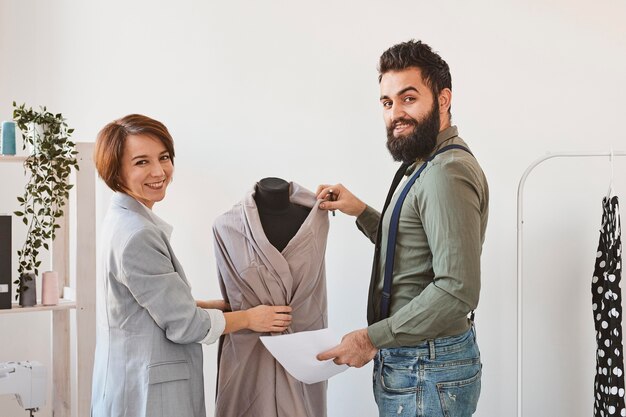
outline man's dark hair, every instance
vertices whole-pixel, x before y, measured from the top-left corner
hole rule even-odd
[[[451,91],[451,77],[448,64],[436,53],[432,51],[431,47],[419,41],[411,40],[393,46],[385,51],[380,57],[378,69],[379,73],[379,84],[385,72],[394,71],[400,71],[408,68],[415,67],[421,70],[423,81],[429,86],[435,100],[437,99],[441,90],[448,87]]]

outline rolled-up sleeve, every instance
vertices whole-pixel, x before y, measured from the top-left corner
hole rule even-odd
[[[226,323],[224,314],[222,311],[215,309],[206,309],[205,311],[208,313],[211,321],[211,327],[207,335],[200,343],[207,344],[211,344],[218,340],[223,333],[224,332]]]

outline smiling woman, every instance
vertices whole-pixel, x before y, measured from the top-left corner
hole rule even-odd
[[[170,245],[172,227],[152,212],[154,204],[164,199],[173,174],[174,147],[171,135],[163,124],[145,116],[134,114],[110,123],[99,132],[94,153],[95,164],[99,174],[109,187],[116,192],[102,226],[102,239],[100,243],[102,266],[97,279],[97,313],[96,348],[93,378],[92,416],[169,416],[202,417],[206,415],[205,408],[202,366],[203,354],[199,343],[212,344],[223,334],[245,329],[260,332],[283,332],[291,323],[290,307],[261,305],[245,311],[223,312],[229,306],[221,300],[197,301],[193,299],[188,281]]]
[[[94,153],[94,158],[98,172],[107,185],[114,191],[126,193],[147,205],[147,201],[151,201],[150,209],[155,201],[161,201],[165,196],[166,188],[172,177],[175,152],[172,138],[166,127],[161,123],[143,115],[133,114],[106,125],[99,134]],[[163,181],[167,180],[163,183],[161,198],[157,200],[149,200],[144,193],[150,186]]]
[[[121,170],[121,175],[126,192],[149,208],[153,207],[154,203],[162,200],[165,196],[167,187],[171,180],[174,169],[170,152],[162,142],[150,136],[144,135],[129,135],[126,140]]]

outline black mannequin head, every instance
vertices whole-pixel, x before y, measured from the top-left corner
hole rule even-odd
[[[254,198],[259,212],[259,216],[263,229],[268,240],[277,250],[282,251],[296,234],[305,220],[308,216],[310,209],[294,203],[290,202],[290,197],[291,187],[290,183],[282,179],[274,177],[269,177],[261,180],[256,184]]]
[[[290,183],[280,178],[273,177],[269,177],[260,180],[256,185],[255,199],[258,208],[271,211],[282,210],[287,209],[290,203],[289,199],[290,191]]]

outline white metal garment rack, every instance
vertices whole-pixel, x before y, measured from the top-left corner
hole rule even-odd
[[[581,157],[609,157],[612,165],[613,161],[613,157],[622,156],[626,156],[626,152],[622,151],[611,151],[607,152],[585,153],[550,153],[536,160],[527,168],[519,182],[517,200],[517,417],[523,417],[523,343],[523,306],[522,302],[523,288],[523,225],[524,221],[523,214],[523,202],[525,181],[534,168],[546,160],[554,158]],[[612,190],[613,179],[611,176],[611,184],[609,190],[609,194]]]

